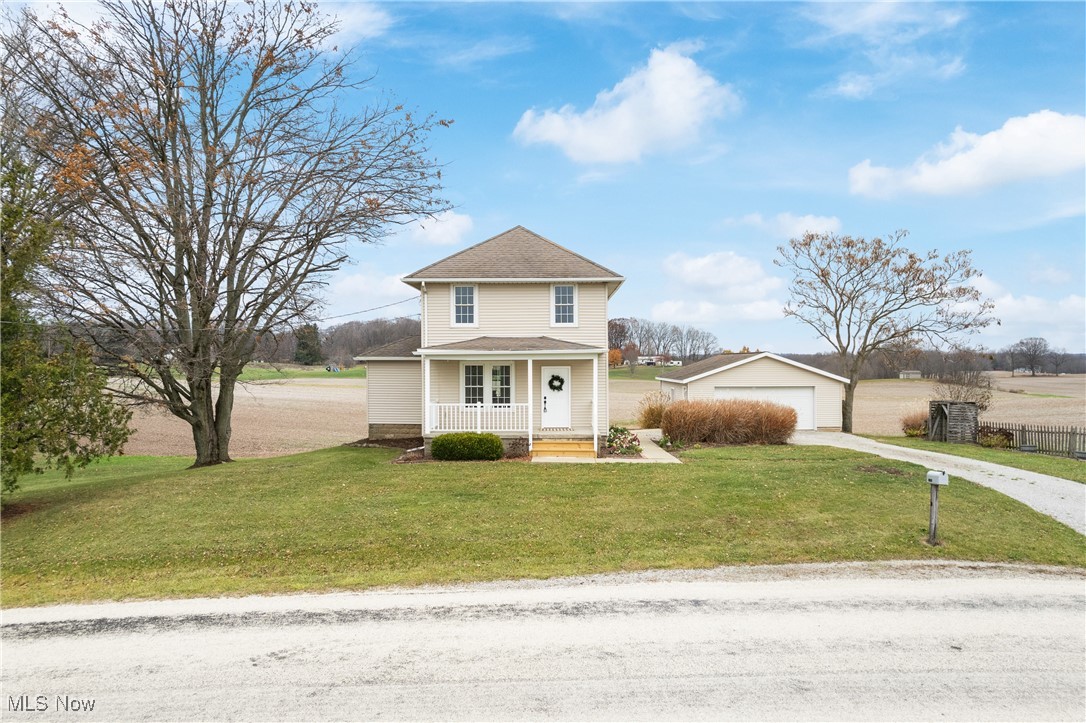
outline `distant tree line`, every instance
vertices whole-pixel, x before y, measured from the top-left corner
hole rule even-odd
[[[689,362],[708,357],[720,352],[720,346],[715,334],[689,325],[679,325],[631,317],[611,319],[608,323],[608,343],[611,350],[620,350],[628,362],[632,354],[634,363],[637,356],[664,356]]]
[[[1013,374],[1086,374],[1086,354],[1069,352],[1064,349],[1051,347],[1044,338],[1030,337],[998,350],[991,350],[980,347],[943,350],[905,344],[892,346],[867,359],[861,370],[861,379],[897,378],[900,372],[907,370],[919,371],[923,377],[937,380],[966,371],[1007,371]],[[836,374],[842,374],[842,364],[837,353],[828,352],[813,354],[782,354],[787,358]]]
[[[315,325],[305,325],[295,329],[285,329],[262,337],[258,344],[257,360],[270,363],[333,364],[346,370],[354,365],[353,357],[371,349],[411,336],[418,336],[420,332],[420,321],[414,318],[397,318],[362,321],[350,321],[318,330]]]

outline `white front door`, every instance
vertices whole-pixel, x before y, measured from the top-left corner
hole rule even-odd
[[[540,370],[541,394],[541,429],[567,429],[571,427],[571,368],[567,366],[542,366]]]

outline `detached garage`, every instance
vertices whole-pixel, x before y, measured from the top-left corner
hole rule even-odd
[[[842,397],[847,379],[785,358],[769,352],[747,354],[725,354],[712,357],[680,368],[676,368],[656,377],[661,386],[661,390],[675,400],[753,399],[773,402],[792,407],[797,411],[797,429],[825,429],[840,430],[842,425]]]

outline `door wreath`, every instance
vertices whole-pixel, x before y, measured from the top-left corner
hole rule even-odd
[[[550,378],[548,384],[549,388],[553,391],[558,392],[562,391],[564,386],[565,381],[559,374],[553,374]]]

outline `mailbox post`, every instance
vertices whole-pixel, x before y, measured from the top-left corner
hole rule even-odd
[[[927,481],[930,485],[931,489],[931,493],[928,543],[933,546],[937,544],[938,510],[938,491],[940,486],[949,485],[948,474],[944,471],[929,470],[927,473]]]

